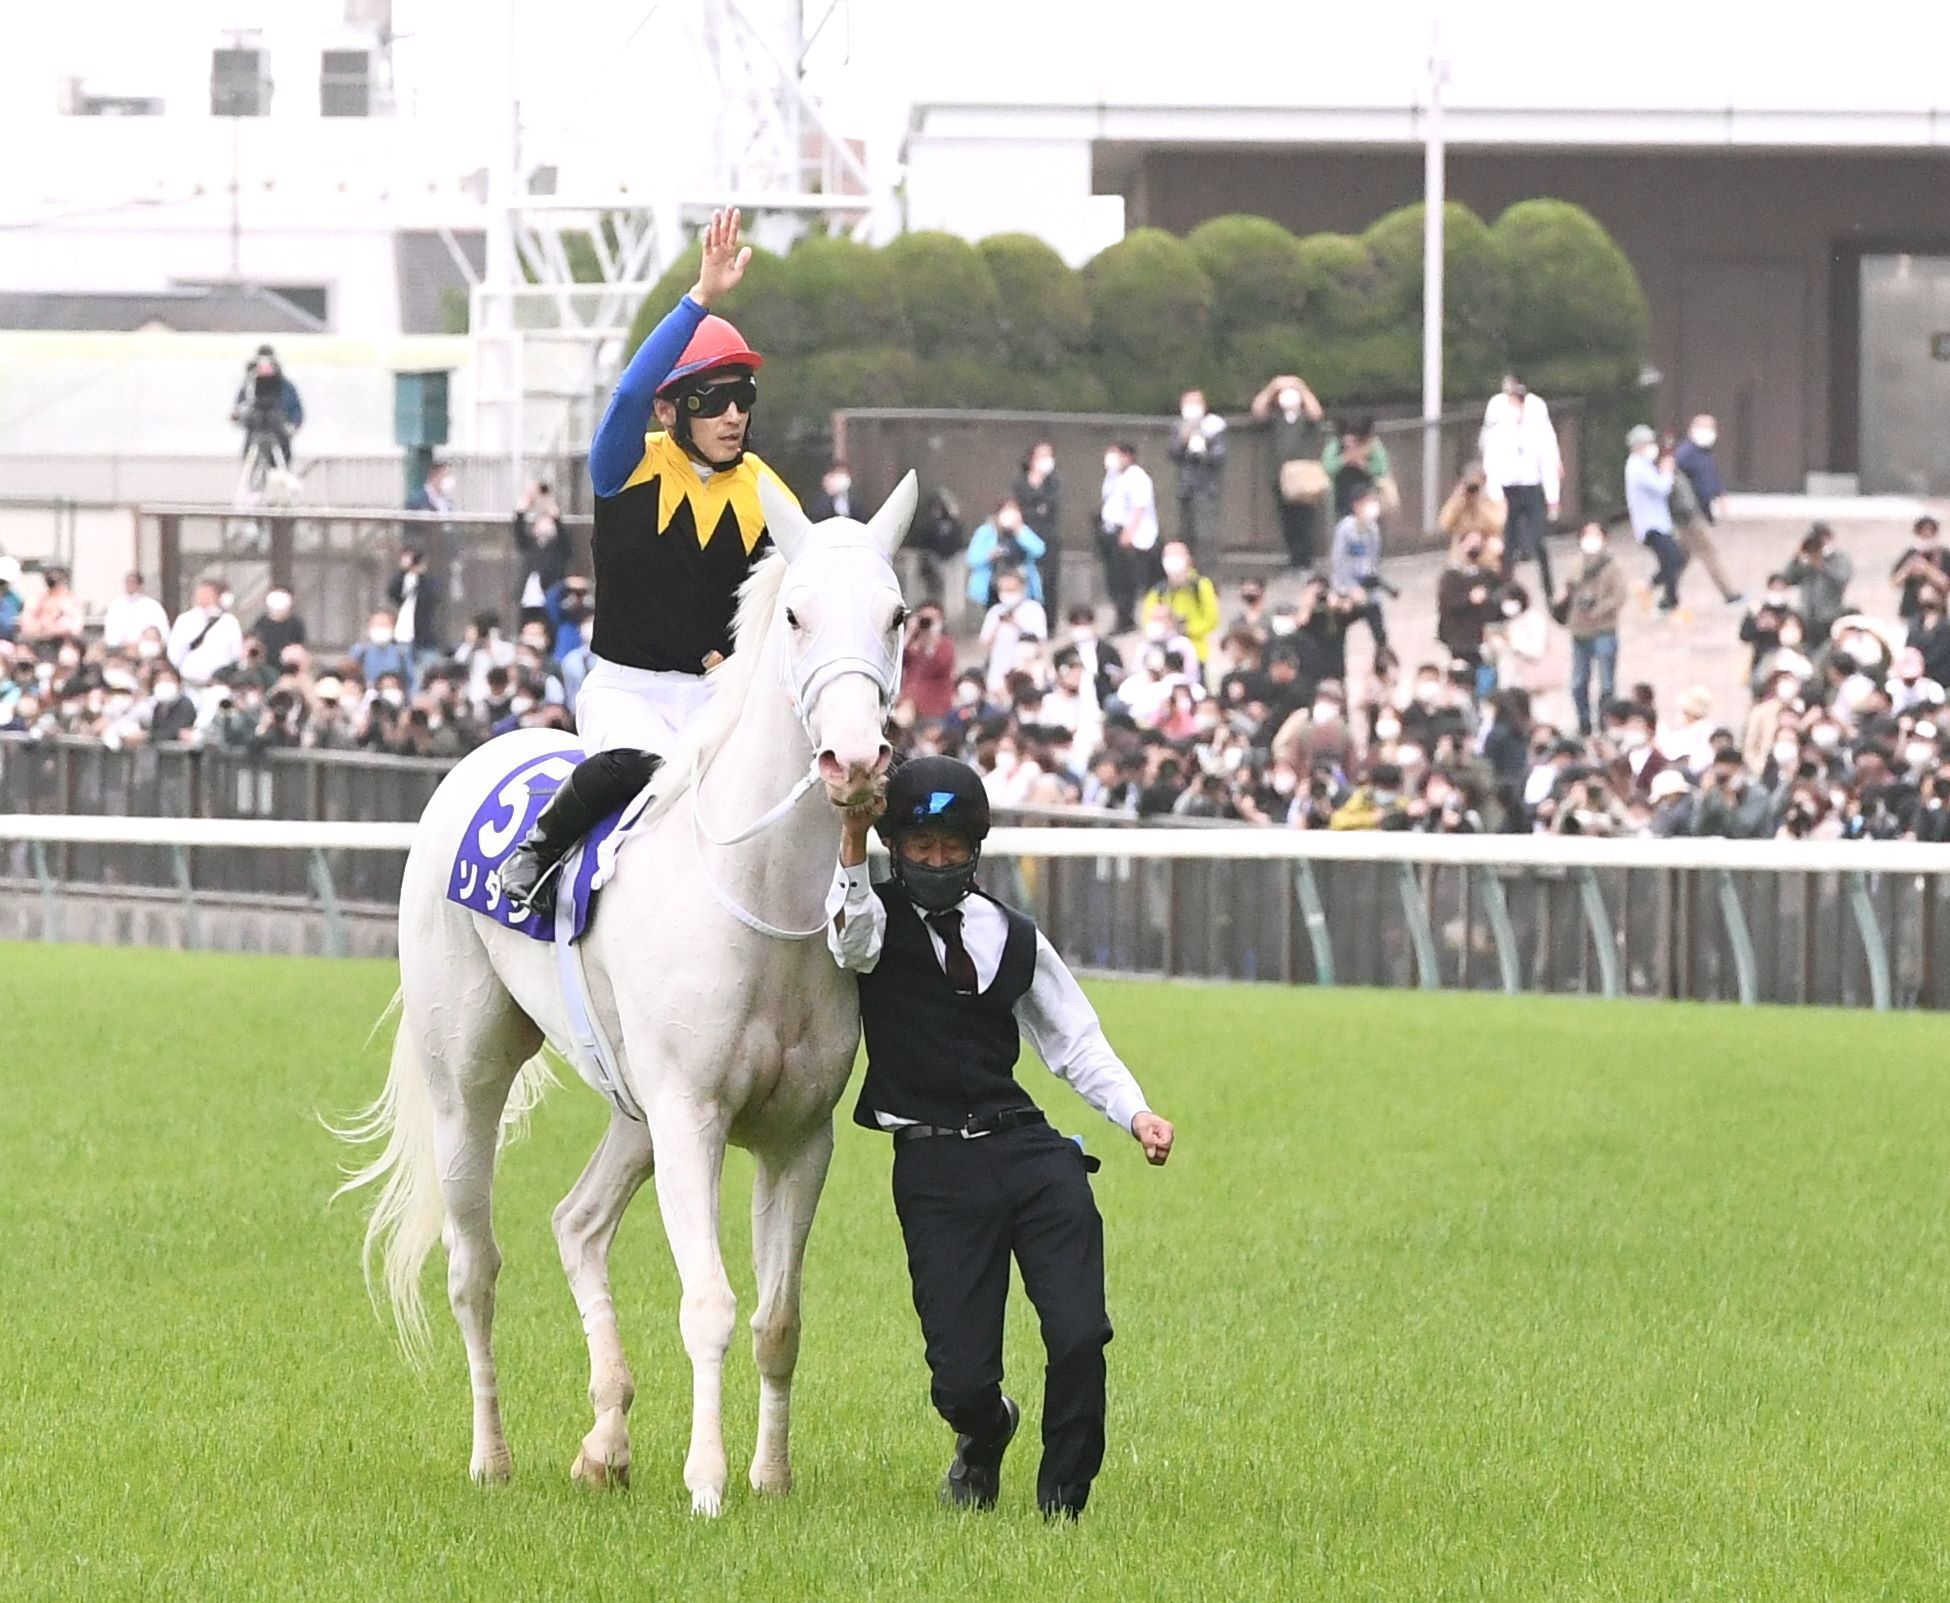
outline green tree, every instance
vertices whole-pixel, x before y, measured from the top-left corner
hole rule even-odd
[[[1186,243],[1213,286],[1212,315],[1214,328],[1222,336],[1238,330],[1300,319],[1306,314],[1309,280],[1300,240],[1275,222],[1262,217],[1236,214],[1214,218],[1200,225],[1186,237]]]
[[[993,353],[1001,336],[1000,301],[995,281],[982,254],[960,237],[938,230],[905,233],[889,243],[881,254],[891,270],[896,295],[915,352],[926,360],[952,352]]]
[[[1071,363],[1088,345],[1090,330],[1089,304],[1082,278],[1046,243],[1025,233],[991,235],[976,246],[997,289],[1002,348],[1008,362],[1030,372],[1053,371]]]
[[[1506,361],[1510,299],[1509,267],[1491,230],[1468,208],[1452,201],[1444,207],[1444,261],[1443,326],[1445,395],[1476,395],[1493,386]],[[1370,227],[1363,239],[1380,273],[1391,326],[1420,332],[1423,317],[1425,207],[1419,203],[1392,211]]]
[[[835,351],[857,346],[908,346],[912,341],[899,305],[892,265],[884,252],[842,236],[816,236],[802,238],[785,258],[783,276],[790,298],[795,326],[790,349],[797,351]]]
[[[1512,320],[1507,341],[1508,363],[1525,373],[1543,363],[1576,357],[1603,358],[1614,365],[1617,382],[1632,383],[1644,362],[1649,340],[1649,312],[1642,288],[1628,258],[1591,215],[1578,206],[1551,198],[1513,204],[1498,218],[1492,230],[1513,282],[1521,286],[1521,315]]]
[[[1110,391],[1112,406],[1137,411],[1169,411],[1182,387],[1206,381],[1216,361],[1208,343],[1213,292],[1211,282],[1185,243],[1162,230],[1142,227],[1100,253],[1083,269],[1091,316],[1093,362]]]
[[[1394,313],[1387,296],[1384,276],[1364,241],[1353,236],[1329,233],[1313,235],[1299,241],[1299,255],[1306,287],[1309,328],[1326,337],[1363,332],[1386,326]]]

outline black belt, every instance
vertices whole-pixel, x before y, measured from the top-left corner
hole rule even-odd
[[[920,1123],[910,1123],[893,1127],[893,1139],[898,1142],[927,1138],[946,1137],[972,1139],[1015,1128],[1046,1123],[1045,1115],[1038,1109],[1006,1110],[984,1118],[969,1117],[961,1126],[951,1127]]]

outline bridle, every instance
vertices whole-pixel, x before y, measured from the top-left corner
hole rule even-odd
[[[704,849],[707,844],[724,849],[749,841],[782,821],[820,780],[812,716],[821,695],[837,679],[856,673],[870,678],[880,693],[883,715],[898,701],[902,675],[902,628],[891,651],[879,633],[869,636],[858,618],[827,619],[809,642],[796,677],[791,653],[781,641],[769,642],[780,649],[783,685],[808,745],[816,751],[806,770],[782,798],[741,829],[720,838],[705,829],[702,789],[710,759],[702,759],[692,786],[691,806],[694,842],[708,887],[717,903],[742,925],[770,938],[795,941],[815,938],[826,929],[826,917],[810,929],[794,930],[772,924],[739,904],[719,883],[711,871]],[[774,633],[783,632],[790,611],[781,597],[773,624]]]

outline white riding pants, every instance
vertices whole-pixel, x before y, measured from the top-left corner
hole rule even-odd
[[[579,737],[586,753],[621,748],[667,753],[677,733],[710,702],[715,686],[707,676],[638,669],[595,658],[579,689],[574,710]]]

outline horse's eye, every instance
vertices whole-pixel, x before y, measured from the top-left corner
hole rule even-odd
[[[785,611],[786,622],[790,628],[796,630],[801,627],[799,618],[789,606]]]
[[[896,608],[892,621],[891,628],[896,631],[902,628],[911,616],[909,609],[902,604]]]

